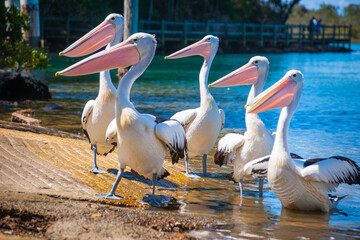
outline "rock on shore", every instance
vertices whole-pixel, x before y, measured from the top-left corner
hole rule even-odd
[[[51,99],[51,94],[49,91],[48,86],[40,81],[28,76],[24,76],[21,74],[16,72],[0,71],[0,99],[3,100],[10,100],[10,101],[31,99],[32,100],[46,100]]]

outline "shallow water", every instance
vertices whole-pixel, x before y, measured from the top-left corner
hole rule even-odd
[[[304,88],[299,106],[292,120],[290,127],[289,146],[291,151],[307,158],[324,157],[339,155],[348,157],[360,164],[360,44],[352,47],[359,50],[351,53],[307,53],[265,54],[270,62],[270,71],[265,88],[277,81],[290,69],[297,69],[302,71],[305,77]],[[292,238],[312,238],[316,239],[360,237],[360,186],[339,185],[338,195],[350,195],[341,201],[336,211],[330,214],[320,214],[300,213],[283,210],[279,201],[265,183],[264,199],[258,199],[257,182],[246,184],[243,202],[240,207],[238,186],[224,178],[223,185],[199,190],[196,183],[203,179],[195,179],[188,186],[184,186],[185,192],[178,200],[182,203],[179,212],[200,215],[215,216],[224,223],[223,227],[206,232],[193,232],[194,236],[206,238]],[[135,84],[132,91],[132,101],[139,111],[167,117],[180,110],[198,107],[199,103],[198,74],[203,60],[199,57],[164,61],[162,56],[156,56],[149,68]],[[45,72],[45,79],[54,97],[48,102],[20,104],[20,107],[33,107],[36,111],[36,117],[42,120],[44,126],[52,127],[80,134],[80,118],[82,109],[87,100],[96,98],[98,87],[98,74],[81,77],[54,77],[54,73],[77,61],[73,59],[60,58],[54,55],[52,67]],[[250,86],[244,86],[227,89],[210,89],[219,106],[226,112],[226,122],[224,132],[232,130],[244,130],[244,107]],[[216,56],[210,73],[209,84],[245,63],[254,55],[245,54],[227,55]],[[280,110],[274,110],[259,114],[269,130],[275,130]],[[229,165],[220,170],[211,164],[208,171],[212,173],[222,172],[222,177],[233,169]],[[42,110],[39,108],[54,103],[66,108],[61,111]],[[0,109],[0,119],[9,119],[10,110]],[[200,158],[190,161],[191,166],[200,169],[201,163]],[[112,72],[114,83],[116,83],[115,72]],[[209,155],[209,163],[214,160]]]

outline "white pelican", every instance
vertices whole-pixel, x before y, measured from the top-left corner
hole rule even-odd
[[[244,133],[229,133],[227,134],[219,140],[216,153],[214,157],[215,163],[220,166],[230,160],[234,159],[234,174],[233,176],[236,182],[239,182],[241,195],[242,197],[244,171],[244,165],[250,161],[270,154],[273,146],[274,140],[273,136],[267,129],[257,114],[245,114],[246,132]],[[248,102],[252,101],[263,89],[269,69],[269,60],[265,57],[256,56],[251,58],[247,64],[232,72],[211,84],[208,86],[215,87],[226,87],[244,85],[252,85],[247,101]],[[259,186],[259,196],[262,196],[263,179],[260,177]]]
[[[118,172],[116,180],[109,194],[99,195],[106,198],[117,199],[122,199],[114,193],[122,177],[125,167],[129,166],[140,174],[153,179],[153,197],[154,195],[157,175],[163,170],[162,166],[166,152],[166,147],[168,147],[180,157],[184,157],[184,153],[186,148],[186,136],[185,131],[181,124],[175,120],[166,120],[147,114],[140,114],[129,100],[131,87],[138,77],[140,77],[152,60],[154,56],[156,48],[156,41],[154,36],[146,33],[136,33],[123,42],[103,51],[93,55],[81,61],[58,73],[58,75],[73,76],[93,73],[115,68],[132,66],[130,70],[125,74],[119,84],[117,91],[115,109],[116,114],[117,136],[118,148],[119,152],[118,157],[120,170]]]
[[[98,173],[106,173],[97,166],[96,154],[107,156],[106,155],[114,150],[116,144],[107,143],[105,137],[106,130],[109,124],[115,117],[115,109],[116,89],[112,83],[109,70],[100,72],[99,85],[99,92],[97,98],[87,102],[82,112],[81,123],[82,128],[91,145],[94,155],[94,164],[93,169],[89,172]],[[90,54],[98,50],[105,45],[109,48],[114,45],[118,44],[122,39],[123,35],[124,23],[123,16],[119,14],[109,14],[102,23],[75,42],[59,54],[68,57],[78,57]]]
[[[285,208],[308,211],[319,211],[328,212],[331,208],[335,207],[340,199],[327,193],[335,190],[335,187],[341,183],[356,184],[360,184],[360,168],[355,162],[347,158],[338,156],[308,160],[301,166],[295,164],[290,155],[288,148],[288,135],[289,125],[292,117],[295,112],[300,99],[303,86],[303,74],[299,71],[291,70],[279,81],[259,95],[245,107],[248,113],[257,113],[276,108],[282,108],[278,123],[277,128],[274,146],[268,164],[268,179],[270,186]]]
[[[223,127],[225,120],[225,114],[223,110],[219,109],[214,99],[210,93],[207,84],[210,67],[218,49],[219,38],[211,35],[207,35],[201,40],[191,45],[168,56],[164,59],[174,59],[197,55],[204,57],[204,62],[201,69],[199,77],[200,97],[200,107],[195,109],[190,109],[179,112],[172,116],[171,119],[177,119],[185,128],[188,147],[188,151],[185,157],[186,175],[189,176],[188,163],[188,158],[197,155],[203,155],[202,161],[203,167],[203,176],[206,176],[206,165],[207,155],[213,147],[220,132]]]

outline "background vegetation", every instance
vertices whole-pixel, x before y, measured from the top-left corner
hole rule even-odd
[[[8,9],[4,5],[4,1],[0,6],[0,68],[11,69],[20,72],[25,69],[40,69],[45,68],[49,65],[49,61],[47,51],[43,49],[35,48],[31,47],[28,41],[23,38],[23,31],[29,30],[29,19],[26,14],[22,13],[14,6]]]
[[[334,6],[326,4],[321,5],[320,9],[316,11],[306,9],[306,6],[301,5],[301,0],[289,0],[287,1],[279,0],[185,0],[139,0],[139,18],[146,20],[192,21],[237,22],[279,24],[307,24],[312,16],[316,16],[323,19],[323,24],[351,24],[353,27],[353,38],[360,39],[360,9],[360,5],[352,4],[345,8],[344,13],[340,13],[338,9]],[[110,0],[106,1],[100,0],[40,0],[40,10],[42,16],[74,16],[85,19],[90,22],[95,23],[101,21],[107,15],[112,12],[123,13],[123,0]]]

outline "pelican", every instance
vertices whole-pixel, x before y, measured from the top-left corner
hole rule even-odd
[[[300,99],[303,87],[303,75],[300,71],[294,70],[289,70],[282,79],[253,99],[246,107],[248,114],[257,113],[276,108],[282,108],[278,122],[275,140],[268,164],[268,180],[271,188],[281,202],[283,207],[290,209],[309,211],[320,211],[327,212],[332,208],[336,207],[339,201],[342,197],[335,197],[327,193],[334,191],[337,186],[341,183],[354,184],[360,184],[360,168],[355,162],[345,157],[335,156],[328,158],[309,159],[301,166],[296,165],[292,159],[289,152],[287,139],[290,122],[292,117],[295,112]]]
[[[122,197],[115,194],[116,189],[122,177],[125,167],[128,166],[144,176],[152,179],[153,183],[153,197],[155,197],[155,187],[158,174],[163,170],[162,166],[166,152],[166,147],[170,148],[173,153],[183,158],[186,147],[186,135],[183,127],[177,120],[167,120],[147,114],[143,114],[139,113],[130,101],[130,91],[132,86],[136,79],[142,75],[151,62],[154,56],[156,48],[156,41],[154,36],[146,33],[136,33],[123,42],[87,58],[56,74],[56,75],[73,76],[88,74],[111,69],[131,66],[131,68],[123,77],[118,86],[116,98],[115,109],[117,136],[117,145],[119,152],[118,157],[120,170],[118,171],[117,176],[111,191],[107,194],[100,194],[99,196],[110,199],[121,199]]]
[[[240,133],[229,133],[227,134],[219,140],[216,153],[214,157],[215,163],[220,166],[230,160],[234,159],[234,174],[233,176],[236,182],[239,182],[241,195],[242,197],[243,185],[243,179],[245,177],[244,165],[250,161],[270,154],[273,146],[274,140],[272,134],[268,131],[258,115],[256,114],[245,114],[246,131],[244,134]],[[248,63],[211,84],[208,86],[215,87],[226,87],[244,85],[252,85],[247,101],[248,102],[252,101],[263,89],[269,69],[269,62],[266,57],[256,56],[251,58]],[[259,183],[259,196],[262,197],[263,182],[263,178],[260,178]]]
[[[116,89],[112,83],[109,70],[106,71],[100,72],[99,85],[99,92],[97,98],[87,102],[83,110],[81,120],[81,125],[85,135],[91,144],[94,156],[94,165],[90,172],[95,173],[106,173],[97,166],[97,162],[96,155],[106,155],[114,150],[116,144],[107,143],[105,135],[108,126],[115,117],[115,109]],[[90,54],[98,50],[107,44],[107,49],[114,45],[118,44],[122,40],[124,24],[123,16],[119,14],[109,14],[102,23],[75,42],[63,51],[58,54],[61,56],[74,57],[78,57]]]
[[[188,151],[185,156],[186,175],[189,176],[188,162],[188,158],[198,155],[203,155],[202,161],[203,171],[203,176],[207,176],[206,165],[207,155],[213,147],[220,132],[223,127],[225,120],[225,114],[223,110],[219,109],[214,99],[210,93],[207,84],[210,68],[218,48],[219,39],[216,36],[208,35],[201,40],[191,45],[168,56],[164,59],[174,59],[197,55],[204,57],[204,62],[201,69],[199,77],[200,95],[200,107],[195,109],[190,109],[179,112],[172,116],[171,119],[177,119],[185,128],[187,141]]]

